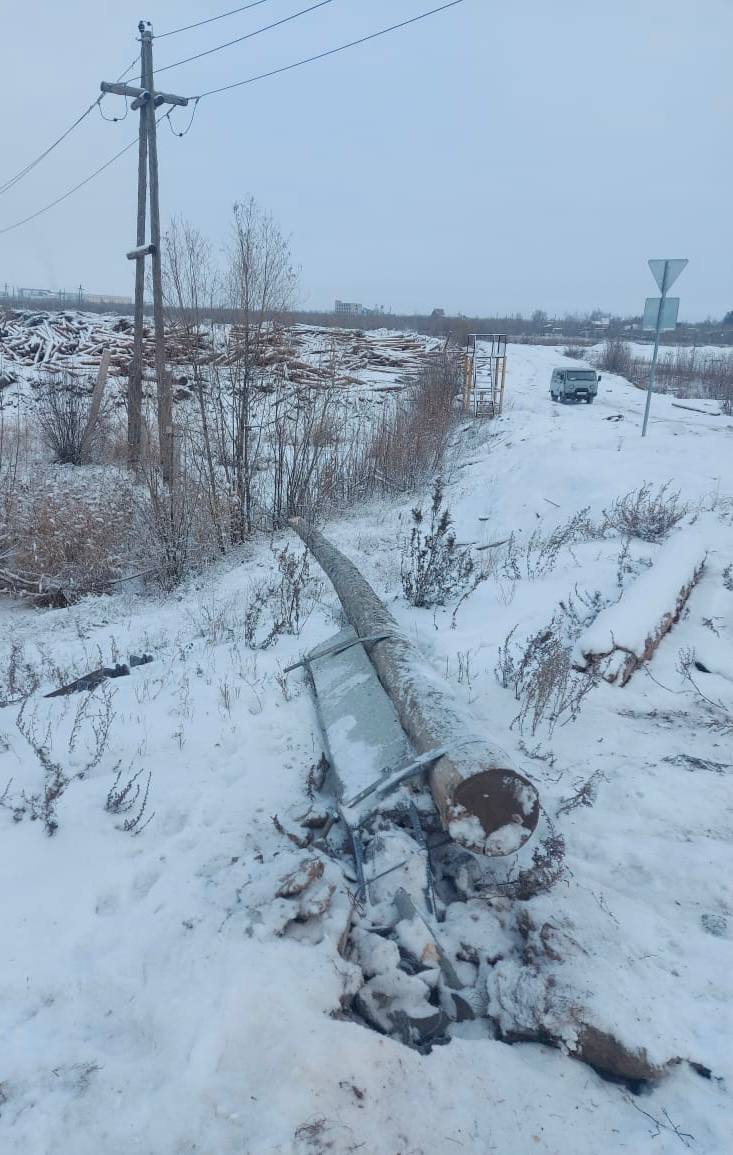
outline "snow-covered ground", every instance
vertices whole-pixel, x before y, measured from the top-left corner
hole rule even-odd
[[[655,1155],[689,1149],[707,1155],[731,1151],[732,737],[719,732],[678,669],[679,651],[694,649],[710,671],[700,675],[706,695],[733,707],[733,592],[723,578],[733,559],[733,422],[673,408],[668,397],[654,397],[648,438],[639,437],[644,394],[605,373],[594,406],[554,406],[548,397],[551,368],[567,362],[555,348],[510,346],[504,417],[491,424],[463,421],[445,492],[461,542],[488,545],[514,534],[520,550],[537,528],[545,535],[585,506],[596,520],[615,499],[645,483],[669,482],[710,529],[706,570],[676,628],[626,687],[597,685],[585,699],[578,721],[532,732],[511,726],[519,705],[495,677],[499,648],[513,628],[518,642],[546,626],[561,600],[598,593],[607,601],[618,595],[617,571],[628,565],[638,573],[660,547],[635,543],[622,565],[617,537],[577,541],[534,578],[500,562],[452,618],[452,609],[412,610],[401,596],[399,540],[407,533],[413,500],[360,509],[324,528],[357,563],[438,671],[455,684],[476,722],[513,753],[566,839],[568,874],[553,889],[523,904],[552,947],[538,970],[511,932],[514,903],[502,902],[479,946],[496,1019],[535,1027],[538,999],[545,1017],[563,1027],[575,1010],[660,1065],[679,1058],[653,1088],[638,1095],[540,1043],[507,1044],[493,1038],[486,1020],[454,1026],[450,1043],[423,1055],[349,1020],[344,1010],[361,979],[336,948],[346,916],[335,864],[331,908],[319,919],[293,924],[288,902],[274,895],[283,876],[303,857],[272,823],[305,797],[307,772],[322,752],[311,697],[299,672],[284,677],[281,669],[334,631],[339,620],[336,597],[325,582],[299,635],[256,653],[244,645],[244,616],[253,587],[275,569],[268,543],[257,543],[166,598],[129,594],[89,600],[64,611],[10,610],[1,614],[2,690],[16,698],[34,671],[41,680],[19,722],[48,759],[72,779],[57,806],[58,830],[48,838],[40,821],[13,820],[20,793],[40,790],[44,769],[17,724],[18,704],[0,708],[0,1151],[35,1155],[297,1155],[367,1151],[369,1155]],[[92,693],[46,700],[40,695],[101,664],[148,652],[154,660]],[[151,787],[144,818],[153,817],[139,834],[120,828],[138,809],[115,815],[104,809],[117,775]],[[591,778],[590,805],[563,806]]]
[[[663,360],[667,359],[674,360],[679,351],[684,355],[690,354],[694,350],[695,354],[705,358],[730,358],[733,354],[729,346],[722,345],[705,345],[689,346],[667,345],[661,344],[659,351],[659,358]],[[633,357],[651,360],[653,352],[653,334],[650,334],[649,340],[645,342],[639,341],[632,341],[626,342]],[[602,344],[592,347],[599,351],[603,348]]]

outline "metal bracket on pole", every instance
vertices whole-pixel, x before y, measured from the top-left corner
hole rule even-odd
[[[134,111],[152,98],[154,105],[158,107],[165,103],[186,108],[189,102],[189,98],[161,92],[151,92],[143,87],[116,83],[102,82],[99,89],[104,93],[109,94],[120,95],[134,98],[131,107]]]
[[[154,244],[148,244],[137,247],[126,254],[128,260],[137,260],[153,254],[156,250]]]
[[[386,633],[361,637],[357,636],[347,641],[337,643],[332,646],[317,652],[311,652],[303,658],[283,669],[284,675],[303,666],[307,666],[312,662],[328,656],[336,655],[360,644],[365,646],[392,638],[397,635]]]
[[[356,795],[343,805],[348,808],[355,806],[371,794],[375,793],[381,797],[389,793],[405,780],[418,774],[431,764],[452,751],[466,745],[483,742],[478,738],[471,738],[442,745],[424,753],[403,767],[395,769],[388,767],[383,770],[379,778],[368,785]]]

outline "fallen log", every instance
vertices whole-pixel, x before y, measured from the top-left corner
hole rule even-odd
[[[63,606],[68,604],[67,597],[61,585],[40,575],[18,573],[4,568],[0,568],[0,592],[6,592],[16,596],[24,596],[31,597],[38,606]]]
[[[683,409],[694,412],[713,417],[717,417],[721,416],[721,412],[719,410],[713,411],[678,402],[672,402],[672,407]]]
[[[643,573],[617,603],[604,609],[578,639],[573,654],[573,665],[577,670],[599,673],[607,682],[625,686],[638,667],[650,660],[663,639],[678,620],[692,590],[702,575],[706,556],[705,540],[698,531],[680,532],[662,547],[653,566]]]
[[[446,746],[449,750],[432,763],[426,774],[442,824],[452,838],[472,851],[494,856],[512,853],[527,841],[536,827],[539,816],[539,799],[534,785],[514,767],[510,756],[490,739],[472,731],[457,702],[407,638],[400,631],[398,625],[359,570],[319,532],[297,517],[288,522],[313,554],[333,584],[347,618],[360,638],[388,635],[368,648],[369,657],[385,690],[394,704],[400,723],[420,755]]]
[[[104,681],[129,675],[132,668],[149,663],[153,660],[152,655],[144,654],[142,656],[130,655],[128,664],[116,663],[114,667],[101,667],[55,690],[44,695],[45,698],[53,698],[77,692],[87,692],[93,690]]]

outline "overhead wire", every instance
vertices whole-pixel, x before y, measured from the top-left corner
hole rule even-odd
[[[187,125],[185,129],[181,131],[176,130],[171,119],[171,115],[173,111],[172,106],[165,114],[170,130],[174,136],[181,138],[187,135],[191,128],[197,111],[200,97],[193,98],[193,108]]]
[[[101,118],[108,123],[115,123],[124,121],[127,117],[129,112],[129,105],[127,96],[124,97],[125,103],[125,111],[123,116],[119,116],[107,117],[102,110],[102,105],[100,100],[97,104]]]
[[[136,136],[115,154],[85,178],[51,202],[24,218],[0,229],[0,235],[7,233],[35,219],[64,201],[80,189],[89,183],[109,167],[128,151],[138,144],[140,138]],[[166,114],[162,114],[156,120],[157,126]]]
[[[101,104],[103,95],[94,100],[59,137],[33,160],[17,173],[0,186],[0,196],[12,188],[38,165],[76,129],[97,106]]]
[[[160,33],[155,34],[154,39],[162,39],[183,32],[198,28],[217,21],[240,13],[259,6],[264,3],[271,1],[269,0],[251,0],[251,2],[245,5],[191,24]]]
[[[102,94],[94,100],[58,138],[34,159],[12,177],[0,185],[0,195],[6,193],[26,176],[66,139],[86,118],[96,107],[100,107],[100,114],[106,119],[101,112],[101,104],[105,94]],[[128,72],[134,67],[138,60],[137,55],[119,77],[117,83],[121,81]]]
[[[184,133],[177,133],[168,120],[174,135],[183,136],[189,131],[199,102],[206,97],[218,94],[262,80],[328,57],[373,40],[389,33],[416,23],[428,17],[456,6],[464,0],[450,0],[448,2],[400,22],[336,47],[267,72],[190,97],[195,102],[191,120]],[[51,202],[24,218],[0,229],[0,235],[7,233],[35,219],[64,201],[93,180],[138,143],[137,136],[85,178]],[[68,134],[96,106],[96,100],[64,135]],[[169,112],[160,115],[156,120],[156,126],[165,117],[169,117]]]
[[[309,6],[269,24],[261,27],[241,36],[173,63],[155,68],[156,77],[161,73],[191,62],[198,60],[227,48],[255,37],[259,35],[288,23],[317,9],[333,2],[333,0],[319,0]]]
[[[206,97],[229,91],[303,66],[312,63],[375,39],[386,34],[416,23],[428,17],[464,2],[464,0],[448,0],[450,1],[418,15],[336,47],[302,59],[287,65],[279,67],[227,85],[200,93],[196,99],[202,100]]]

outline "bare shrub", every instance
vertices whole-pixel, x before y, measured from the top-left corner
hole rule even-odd
[[[3,660],[7,663],[0,668],[0,708],[21,702],[37,689],[40,682],[40,676],[37,670],[26,657],[23,643],[15,640],[11,642],[7,657]]]
[[[634,373],[635,363],[629,344],[620,338],[614,337],[605,341],[599,358],[597,362],[598,367],[610,373],[631,379]]]
[[[73,776],[82,779],[100,763],[109,745],[112,726],[116,716],[112,705],[114,692],[109,686],[103,685],[82,697],[77,708],[68,743],[69,754],[73,754],[85,722],[89,724],[83,728],[91,731],[91,741],[87,743],[87,749],[84,764]]]
[[[253,589],[244,617],[244,635],[247,646],[253,649],[266,649],[282,634],[299,635],[305,622],[314,609],[322,589],[321,583],[310,577],[309,559],[306,549],[300,556],[291,551],[287,544],[281,550],[274,552],[279,576],[257,586]],[[269,623],[263,636],[260,629],[265,611],[269,614]]]
[[[301,516],[310,521],[337,495],[341,465],[337,430],[339,426],[340,391],[332,380],[325,388],[294,387],[280,380],[273,399],[271,427],[268,431],[272,457],[271,513],[270,525],[277,529],[291,516]],[[331,430],[330,438],[324,438],[323,430]]]
[[[322,588],[321,583],[311,578],[308,552],[305,548],[299,556],[286,545],[274,554],[280,578],[276,588],[275,622],[278,626],[278,632],[299,635],[304,624],[314,608],[316,600]]]
[[[694,347],[687,348],[677,347],[662,349],[657,363],[655,388],[657,392],[671,394],[678,397],[711,399],[718,402],[726,414],[733,412],[733,359],[728,352],[716,354],[704,352]],[[598,367],[620,375],[638,385],[647,384],[651,367],[648,358],[634,356],[629,345],[619,338],[608,339],[597,362]]]
[[[720,354],[706,353],[698,349],[677,347],[661,355],[657,364],[656,379],[658,391],[672,393],[678,397],[697,398],[707,398],[719,402],[724,412],[729,415],[733,412],[733,359],[728,352]]]
[[[558,723],[565,725],[578,717],[584,699],[597,682],[595,675],[574,671],[572,663],[572,645],[567,641],[566,613],[556,612],[548,625],[531,636],[522,644],[514,641],[515,626],[499,650],[495,674],[499,684],[512,689],[516,700],[520,703],[520,710],[511,723],[523,734],[528,730],[534,736],[541,724],[546,723],[550,736]]]
[[[144,790],[140,781],[144,771],[141,769],[124,780],[122,768],[118,768],[115,779],[108,793],[104,808],[115,815],[128,814],[119,828],[134,835],[140,834],[156,815],[154,810],[145,818],[152,776],[149,770]]]
[[[59,464],[78,465],[83,464],[84,437],[91,415],[91,398],[89,385],[68,374],[64,374],[32,383],[36,389],[36,415],[44,442],[53,455],[54,460]],[[95,423],[92,445],[102,437],[104,420],[100,417]]]
[[[653,493],[651,483],[644,482],[640,488],[616,499],[609,509],[603,511],[604,530],[612,529],[628,538],[633,537],[653,543],[663,541],[671,531],[688,513],[688,506],[680,501],[680,492],[670,490],[670,482],[666,482]]]
[[[706,726],[714,733],[724,735],[733,734],[733,711],[729,705],[717,699],[712,698],[703,691],[698,680],[698,674],[706,672],[704,667],[698,660],[694,649],[685,649],[680,652],[678,660],[678,670],[687,685],[691,689],[700,705],[704,708],[706,716]]]
[[[15,508],[20,481],[29,456],[30,432],[20,393],[0,390],[0,566],[9,555],[11,544],[9,529],[15,515]]]
[[[58,828],[58,820],[55,806],[69,784],[70,779],[64,772],[60,763],[53,758],[51,752],[51,728],[50,724],[43,736],[39,735],[36,713],[27,713],[27,698],[21,707],[16,720],[17,728],[33,750],[43,770],[43,785],[40,791],[30,795],[22,794],[22,810],[29,813],[32,820],[42,820],[47,835],[52,836]]]
[[[384,411],[381,419],[370,435],[355,465],[355,471],[364,477],[366,494],[407,492],[423,484],[427,478],[441,468],[449,443],[454,420],[453,399],[461,388],[461,361],[453,352],[432,355],[412,378],[400,398]]]
[[[84,762],[80,769],[73,771],[64,768],[58,754],[54,752],[53,729],[50,721],[43,732],[39,725],[37,706],[29,707],[30,698],[24,698],[16,718],[17,729],[33,751],[43,771],[43,781],[41,789],[30,794],[23,792],[13,805],[14,820],[19,821],[27,814],[34,820],[41,821],[47,834],[51,837],[58,828],[57,804],[73,780],[81,779],[99,764],[109,745],[112,724],[116,716],[112,708],[112,691],[103,686],[99,697],[92,691],[79,702],[67,745],[68,754],[73,755],[83,728],[91,730],[91,741],[88,745]]]
[[[562,800],[556,811],[556,817],[570,812],[581,807],[592,807],[596,801],[599,781],[606,779],[602,771],[597,770],[585,781],[579,781],[573,794]]]
[[[592,521],[589,506],[581,509],[546,535],[538,526],[524,543],[515,533],[511,534],[497,567],[497,572],[506,579],[514,580],[542,578],[554,570],[562,550],[575,543],[592,540],[602,535],[601,528]]]
[[[497,653],[497,660],[494,671],[497,682],[503,689],[513,688],[517,674],[517,651],[514,639],[518,627],[516,624],[506,637],[503,644],[499,645]]]
[[[164,483],[161,470],[149,466],[144,473],[145,489],[137,489],[135,496],[135,527],[142,547],[138,552],[140,563],[149,578],[158,582],[163,589],[170,590],[193,568],[200,567],[220,552],[216,532],[216,525],[209,514],[206,491],[201,479],[189,465],[185,444],[175,486],[171,489]]]
[[[559,602],[559,609],[565,616],[567,630],[572,637],[576,637],[594,621],[598,615],[609,603],[599,589],[591,593],[580,590],[576,583],[573,591],[566,599]]]
[[[101,474],[94,478],[94,485],[74,475],[67,474],[60,478],[46,477],[22,487],[15,502],[12,520],[8,527],[10,561],[14,570],[28,578],[50,578],[64,589],[66,600],[76,595],[103,588],[105,584],[123,573],[129,549],[132,502],[132,488],[124,478]]]
[[[505,879],[481,888],[485,897],[499,896],[522,902],[526,902],[537,895],[549,891],[561,880],[566,871],[565,862],[565,841],[563,835],[558,832],[547,814],[543,811],[547,832],[533,851],[531,863],[522,869],[516,864],[508,871]]]
[[[457,548],[455,535],[451,529],[451,515],[447,506],[443,508],[443,481],[439,476],[434,483],[430,511],[430,525],[424,525],[424,514],[419,506],[412,510],[412,527],[410,537],[402,543],[401,564],[401,577],[404,594],[410,604],[419,607],[443,605],[452,597],[463,592],[470,581],[474,570],[474,563],[469,550]]]
[[[482,561],[479,567],[474,569],[466,587],[457,602],[453,609],[451,617],[451,630],[457,629],[457,618],[458,612],[463,604],[478,587],[489,579],[494,574],[495,568],[495,558],[490,558]]]
[[[580,345],[569,345],[564,347],[562,351],[564,356],[568,358],[577,360],[584,359],[586,350],[584,346]]]

